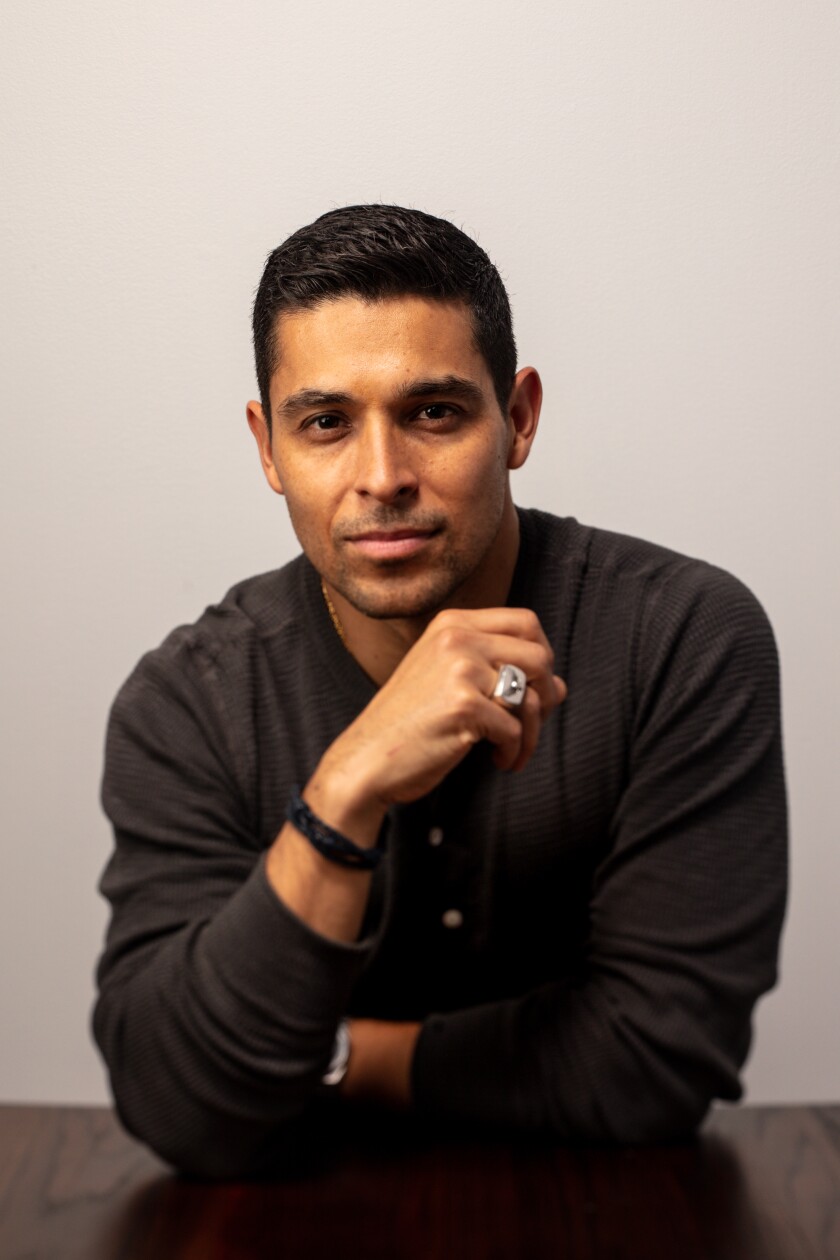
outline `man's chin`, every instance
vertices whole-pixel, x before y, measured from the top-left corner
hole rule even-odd
[[[406,620],[429,619],[444,606],[457,583],[422,583],[418,585],[397,580],[378,583],[335,582],[336,590],[360,613],[374,620]]]
[[[429,620],[442,606],[440,601],[409,600],[390,599],[384,600],[354,599],[349,600],[357,611],[373,620]]]

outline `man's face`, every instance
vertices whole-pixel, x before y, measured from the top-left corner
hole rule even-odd
[[[366,616],[381,618],[427,617],[450,602],[458,603],[491,572],[503,520],[512,513],[507,468],[525,457],[512,457],[514,426],[500,411],[488,367],[475,347],[467,307],[412,296],[371,302],[348,296],[280,317],[278,366],[270,385],[273,427],[270,443],[251,406],[249,414],[271,486],[286,497],[292,523],[305,554],[330,585]]]

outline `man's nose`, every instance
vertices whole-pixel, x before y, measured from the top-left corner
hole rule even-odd
[[[356,474],[356,493],[385,502],[391,502],[400,497],[404,498],[416,492],[418,481],[407,438],[392,421],[369,421],[358,440],[358,458]]]

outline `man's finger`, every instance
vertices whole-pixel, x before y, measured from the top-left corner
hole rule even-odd
[[[482,702],[478,717],[479,724],[483,738],[494,745],[493,761],[499,769],[510,769],[516,762],[520,753],[523,731],[521,720],[514,711],[492,699],[488,699]]]
[[[518,756],[510,769],[516,771],[521,770],[528,762],[536,748],[542,724],[541,705],[538,697],[532,688],[528,686],[525,697],[519,710],[521,729],[521,741]]]
[[[489,637],[481,649],[489,656],[495,672],[490,692],[495,688],[500,668],[508,664],[514,665],[523,671],[529,684],[537,694],[543,719],[547,717],[559,701],[552,671],[553,655],[541,644],[494,635]]]
[[[553,654],[551,647],[536,614],[530,609],[500,607],[476,609],[450,609],[438,614],[432,624],[440,629],[450,624],[467,625],[474,629],[487,634],[508,636],[541,644]]]

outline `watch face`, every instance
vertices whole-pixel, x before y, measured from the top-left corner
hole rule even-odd
[[[349,1027],[346,1020],[341,1020],[337,1029],[332,1056],[328,1068],[322,1078],[322,1085],[334,1087],[340,1084],[346,1074],[350,1055],[350,1042]]]

